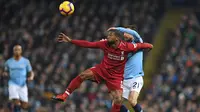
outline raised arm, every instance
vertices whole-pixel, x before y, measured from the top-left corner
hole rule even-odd
[[[136,43],[143,43],[143,41],[139,34],[134,30],[128,29],[129,28],[119,27],[112,27],[107,30],[115,29],[120,31],[124,33],[124,35],[126,37],[130,35],[132,36],[134,37],[134,40],[132,40]],[[128,35],[125,35],[125,34],[130,34]]]
[[[59,42],[69,42],[78,46],[88,48],[101,48],[101,44],[99,43],[103,43],[99,41],[97,42],[91,42],[83,40],[74,40],[65,35],[66,34],[61,33],[61,35],[60,33],[56,40]]]
[[[129,29],[121,27],[115,27],[116,29],[124,33],[128,33],[132,35],[137,38],[141,38],[139,34],[134,30]]]

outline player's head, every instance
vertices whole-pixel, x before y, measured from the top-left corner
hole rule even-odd
[[[134,40],[136,38],[130,34],[126,33],[124,33],[125,41],[129,41],[130,42]],[[137,26],[133,24],[134,25],[129,25],[123,27],[125,28],[137,31]]]
[[[125,28],[137,31],[137,26],[133,24],[134,25],[128,25],[124,26]]]
[[[120,40],[120,38],[123,38],[123,33],[117,30],[113,29],[109,30],[108,33],[107,40],[109,45],[115,44],[116,42]]]
[[[15,56],[21,56],[22,52],[22,48],[21,45],[15,45],[13,48],[14,57]]]
[[[128,33],[124,33],[124,40],[128,42],[131,42],[135,39],[134,36]]]

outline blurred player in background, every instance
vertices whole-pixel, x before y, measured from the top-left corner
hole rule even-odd
[[[22,55],[22,47],[19,45],[15,45],[13,49],[14,56],[6,61],[3,76],[9,76],[8,88],[9,94],[9,100],[11,100],[14,105],[14,110],[11,105],[10,107],[11,111],[18,112],[20,112],[21,108],[26,109],[28,108],[28,91],[26,82],[27,78],[27,73],[28,75],[28,80],[33,80],[34,78],[34,73],[33,73],[31,65],[28,59],[24,58]]]
[[[129,102],[132,106],[135,112],[142,112],[142,109],[140,105],[136,103],[140,92],[143,86],[143,78],[144,74],[143,69],[143,51],[141,50],[134,53],[129,53],[127,62],[126,62],[124,74],[123,89],[123,98],[124,98],[129,101]],[[143,41],[139,34],[133,29],[136,29],[136,26],[132,25],[130,25],[125,28],[121,27],[113,27],[109,29],[115,29],[120,31],[124,33],[125,40],[134,43],[132,44],[139,43],[143,43]],[[121,107],[121,112],[127,112],[128,110],[123,104]]]
[[[89,48],[98,48],[103,50],[104,52],[104,56],[103,61],[99,64],[91,68],[86,70],[79,75],[71,81],[71,82],[64,93],[53,97],[53,100],[61,101],[65,101],[68,96],[76,89],[79,87],[84,80],[91,80],[96,82],[99,83],[103,80],[105,81],[108,88],[113,97],[113,101],[114,103],[112,107],[111,112],[120,112],[120,110],[122,99],[122,85],[124,70],[125,64],[127,60],[128,54],[128,53],[133,52],[135,52],[140,49],[150,48],[154,47],[150,44],[146,43],[140,43],[134,44],[126,42],[120,40],[120,38],[123,38],[123,34],[119,31],[115,30],[110,30],[108,33],[107,40],[103,41],[94,42],[90,42],[82,40],[73,40],[67,36],[61,33],[57,39],[58,42],[70,42],[79,46]]]

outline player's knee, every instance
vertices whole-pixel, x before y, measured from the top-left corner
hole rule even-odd
[[[21,107],[24,109],[28,109],[29,108],[29,104],[27,103],[22,103]]]
[[[83,73],[81,73],[80,72],[79,77],[84,80],[85,77]]]
[[[87,74],[85,72],[81,72],[83,73],[79,73],[81,74],[79,75],[82,80],[86,80],[87,78]]]
[[[135,99],[131,99],[129,98],[128,100],[132,106],[135,106],[137,104],[137,100]]]
[[[90,70],[87,70],[81,73],[79,74],[81,75],[79,75],[82,80],[87,80],[91,78],[92,77],[91,73],[92,74]]]
[[[122,97],[120,96],[115,96],[114,99],[113,99],[115,104],[121,104],[122,102]]]

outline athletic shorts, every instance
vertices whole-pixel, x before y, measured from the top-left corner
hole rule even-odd
[[[8,87],[9,95],[9,100],[18,99],[21,101],[26,102],[28,102],[28,92],[27,85],[23,86],[22,87],[17,85],[11,84],[10,83]]]
[[[137,77],[131,79],[128,79],[123,81],[123,97],[126,99],[128,99],[130,92],[133,91],[140,93],[141,90],[143,86],[143,77],[141,76]]]
[[[105,83],[109,91],[116,90],[123,90],[123,86],[122,83],[123,79],[123,75],[122,73],[122,77],[114,78],[110,76],[114,75],[116,74],[111,74],[107,72],[109,71],[104,68],[99,66],[101,65],[97,65],[89,69],[94,73],[94,74],[96,82],[99,83],[103,81],[105,81]]]

